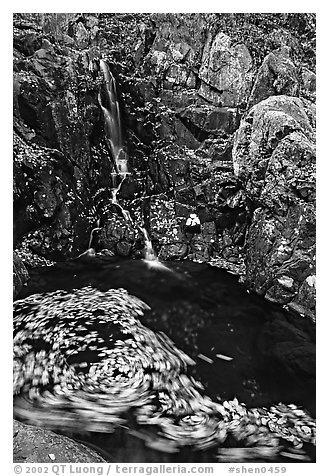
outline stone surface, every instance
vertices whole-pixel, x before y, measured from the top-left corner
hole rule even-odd
[[[97,105],[97,86],[83,61],[83,55],[76,49],[67,50],[59,41],[63,42],[63,35],[59,33],[67,30],[72,15],[58,14],[53,15],[31,14],[31,23],[24,23],[24,18],[16,21],[14,31],[15,59],[14,64],[14,243],[18,248],[23,242],[30,243],[30,251],[51,259],[64,259],[78,254],[85,248],[92,223],[96,221],[95,213],[91,199],[94,189],[100,188],[102,180],[98,170],[109,171],[108,158],[105,162],[101,151],[95,155],[92,149],[92,138],[101,114]],[[22,41],[25,34],[28,42]]]
[[[316,77],[315,73],[311,71],[307,68],[302,68],[301,79],[301,91],[303,95],[306,99],[308,99],[313,102],[315,102],[316,96]]]
[[[192,127],[194,126],[195,131],[194,135],[199,139],[200,143],[211,134],[215,136],[225,133],[228,134],[232,134],[237,128],[239,118],[236,108],[219,107],[206,105],[201,106],[189,106],[178,113],[181,120],[184,121]]]
[[[243,121],[236,135],[233,151],[234,166],[237,176],[243,181],[246,194],[255,207],[246,245],[246,274],[248,285],[271,300],[284,304],[290,303],[298,306],[299,312],[313,317],[315,309],[314,283],[306,280],[314,274],[315,266],[315,154],[314,111],[311,104],[304,100],[285,96],[270,97],[253,107]]]
[[[220,32],[214,38],[209,34],[203,51],[202,64],[199,72],[199,76],[202,82],[200,87],[199,94],[206,99],[216,105],[221,106],[231,106],[235,107],[247,101],[250,92],[252,77],[251,72],[253,64],[250,54],[246,46],[242,44],[233,45],[230,37],[225,34]]]
[[[286,320],[282,314],[278,313],[277,317],[271,322],[267,322],[264,326],[258,337],[257,346],[261,353],[262,358],[266,360],[272,367],[277,366],[289,374],[292,379],[301,384],[310,386],[314,385],[316,376],[315,371],[316,352],[314,339],[315,335],[311,336],[307,331],[308,327],[304,321],[304,327],[297,328],[295,322],[290,322]]]
[[[266,56],[258,72],[249,98],[248,107],[251,107],[263,100],[271,96],[278,95],[299,96],[299,91],[300,81],[297,69],[289,55],[290,49],[288,46],[282,46],[281,48],[273,51]]]
[[[171,251],[174,257],[186,253],[186,239],[183,232],[186,219],[190,213],[195,212],[199,215],[202,225],[202,232],[200,236],[196,236],[194,242],[198,250],[197,259],[203,261],[211,256],[216,257],[225,249],[225,254],[234,260],[239,258],[244,241],[246,229],[245,195],[241,188],[241,184],[234,175],[231,162],[222,160],[226,158],[220,141],[215,140],[209,142],[208,146],[212,153],[211,157],[201,149],[195,152],[183,151],[174,147],[163,148],[157,151],[150,162],[150,194],[153,190],[162,193],[162,198],[158,200],[155,196],[151,201],[151,232],[154,226],[155,236],[158,242],[167,245],[161,251],[161,257],[170,256]],[[209,234],[209,227],[215,230]],[[161,226],[161,219],[166,224]]]
[[[120,209],[113,206],[112,210],[108,216],[104,221],[105,225],[98,234],[96,244],[97,249],[106,249],[112,251],[118,255],[127,257],[131,255],[132,251],[138,232],[122,215]]]
[[[97,60],[100,56],[107,61],[116,80],[128,165],[131,174],[120,190],[119,203],[130,211],[136,224],[148,227],[151,219],[154,230],[154,245],[164,258],[189,256],[185,240],[168,238],[166,227],[161,227],[156,219],[157,197],[161,197],[161,211],[170,231],[180,225],[191,211],[197,212],[207,232],[196,238],[198,259],[224,259],[233,264],[239,262],[244,253],[245,239],[255,208],[274,216],[269,226],[276,228],[291,206],[297,208],[297,216],[302,217],[300,202],[311,204],[314,196],[313,169],[304,165],[314,153],[314,117],[315,85],[314,60],[314,16],[308,14],[276,15],[244,14],[123,14],[15,14],[14,19],[14,58],[15,196],[14,213],[15,245],[28,266],[76,257],[88,247],[91,231],[100,219],[102,229],[93,242],[99,252],[103,247],[109,252],[128,257],[142,257],[143,235],[125,223],[121,211],[111,206],[111,190],[115,185],[112,174],[114,167],[104,133],[103,115],[98,102],[99,88],[104,79],[97,69]],[[256,285],[271,299],[280,299],[296,309],[305,301],[310,309],[314,288],[302,280],[298,282],[283,269],[270,286]],[[249,269],[255,273],[259,262],[251,264],[252,251],[248,251]],[[256,227],[254,222],[249,238],[255,240]],[[272,186],[281,192],[273,195]],[[293,286],[284,287],[292,278]],[[253,104],[261,108],[247,110]],[[236,175],[232,171],[232,154]]]
[[[47,149],[26,143],[20,136],[14,134],[14,242],[17,246],[24,241],[28,241],[30,250],[42,256],[59,260],[77,253],[86,246],[92,218],[89,214],[90,204],[88,197],[83,194],[82,177],[64,157],[59,151]]]
[[[21,258],[14,251],[13,258],[13,292],[14,298],[18,295],[24,284],[28,281],[29,277],[28,271],[27,270]]]
[[[27,425],[14,420],[13,437],[14,435],[13,458],[13,463],[51,463],[55,464],[64,463],[105,463],[107,461],[94,451],[89,448],[66,437],[56,434],[51,431],[36,427],[31,425]]]
[[[288,140],[288,145],[293,141],[298,144],[303,140],[309,143],[308,149],[314,145],[315,135],[314,128],[315,110],[312,104],[298,98],[283,96],[277,96],[268,98],[252,108],[244,118],[236,134],[233,149],[233,158],[235,174],[246,183],[246,189],[251,198],[256,199],[260,197],[268,167],[271,163],[271,155],[277,153],[277,147],[281,147],[281,140]],[[305,152],[305,161],[309,153]]]

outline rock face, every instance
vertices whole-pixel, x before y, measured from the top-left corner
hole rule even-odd
[[[51,463],[55,464],[62,463],[107,463],[104,459],[93,450],[64,436],[59,435],[47,430],[22,423],[14,420],[13,434],[14,434],[13,463]]]
[[[298,71],[291,59],[289,53],[289,47],[285,46],[268,54],[265,58],[257,74],[249,99],[248,106],[251,107],[257,103],[273,95],[281,95],[298,96],[300,81]]]
[[[14,61],[14,196],[15,234],[14,239],[17,246],[27,240],[34,251],[49,258],[64,259],[84,249],[88,240],[88,233],[94,218],[91,201],[92,187],[90,178],[98,166],[97,160],[92,160],[91,139],[96,124],[99,119],[99,112],[95,99],[95,92],[92,86],[87,87],[81,80],[81,71],[83,67],[83,57],[74,50],[69,51],[62,45],[60,49],[43,30],[38,23],[24,22],[24,18],[16,21],[14,31],[15,56]]]
[[[83,175],[57,150],[51,150],[27,143],[18,135],[14,135],[14,212],[15,216],[14,239],[17,244],[28,240],[30,249],[42,256],[59,260],[69,256],[85,248],[92,218],[90,202],[83,192]]]
[[[13,260],[13,292],[14,298],[18,295],[24,284],[24,283],[28,281],[29,277],[28,271],[27,270],[23,262],[18,255],[14,251]]]
[[[255,243],[266,239],[260,226],[270,220],[272,244],[278,234],[288,242],[304,242],[305,230],[312,222],[314,186],[310,163],[314,156],[314,105],[315,97],[314,14],[167,14],[17,14],[14,18],[14,208],[15,246],[26,264],[38,262],[31,254],[45,260],[67,260],[85,251],[91,240],[91,231],[100,221],[100,229],[93,236],[92,247],[128,257],[143,257],[143,235],[139,228],[145,226],[161,259],[192,258],[202,261],[221,258],[232,263],[240,262],[246,252],[249,285],[270,298],[299,306],[303,302],[308,310],[313,306],[308,281],[313,245],[307,241],[298,259],[297,278],[266,259],[260,269],[272,266],[271,277],[261,283],[256,270],[262,258]],[[105,135],[103,115],[97,98],[104,79],[96,66],[99,57],[108,62],[116,82],[124,140],[130,174],[117,195],[120,204],[130,212],[134,223],[127,223],[120,208],[111,202],[114,165]],[[184,229],[185,219],[193,211],[200,216],[202,232],[194,240],[192,253]],[[296,216],[298,231],[290,232],[282,218]]]
[[[230,37],[222,33],[219,33],[213,38],[209,35],[203,51],[202,64],[199,73],[201,84],[199,94],[207,100],[222,106],[229,106],[233,107],[246,102],[248,99],[251,87],[253,62],[247,47],[243,44],[232,45],[232,41]]]
[[[301,312],[312,316],[315,308],[315,283],[314,279],[315,267],[315,137],[314,129],[315,117],[313,105],[305,100],[285,96],[269,97],[253,107],[245,117],[236,135],[233,150],[234,166],[236,174],[244,183],[245,192],[255,208],[246,244],[246,271],[248,284],[258,292],[270,299],[290,306]]]

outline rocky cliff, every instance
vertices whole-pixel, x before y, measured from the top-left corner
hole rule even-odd
[[[141,255],[143,237],[122,216],[111,200],[111,176],[114,166],[105,136],[103,119],[98,100],[99,89],[103,79],[93,61],[101,57],[107,61],[117,82],[130,174],[120,189],[119,200],[130,212],[136,224],[145,224],[161,259],[193,258],[204,261],[223,259],[232,265],[245,263],[247,286],[270,299],[291,306],[300,313],[314,316],[315,172],[315,19],[310,14],[18,14],[14,18],[14,187],[15,245],[18,255],[28,264],[36,260],[64,260],[76,256],[87,248],[91,231],[100,219],[100,229],[92,245],[113,253],[132,257]],[[185,220],[192,210],[199,214],[203,232],[195,239],[193,256],[187,247],[184,231]]]

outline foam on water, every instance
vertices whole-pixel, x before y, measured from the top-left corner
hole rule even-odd
[[[172,270],[166,266],[161,262],[157,259],[148,259],[146,258],[141,261],[144,261],[149,269],[152,269],[162,271],[166,271],[173,272],[173,270]]]

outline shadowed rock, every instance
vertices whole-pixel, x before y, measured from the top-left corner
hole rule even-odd
[[[106,460],[94,451],[82,444],[74,441],[64,436],[56,434],[51,431],[33,426],[24,424],[15,420],[13,430],[14,434],[13,463],[51,463],[55,464],[62,463],[106,463]]]

